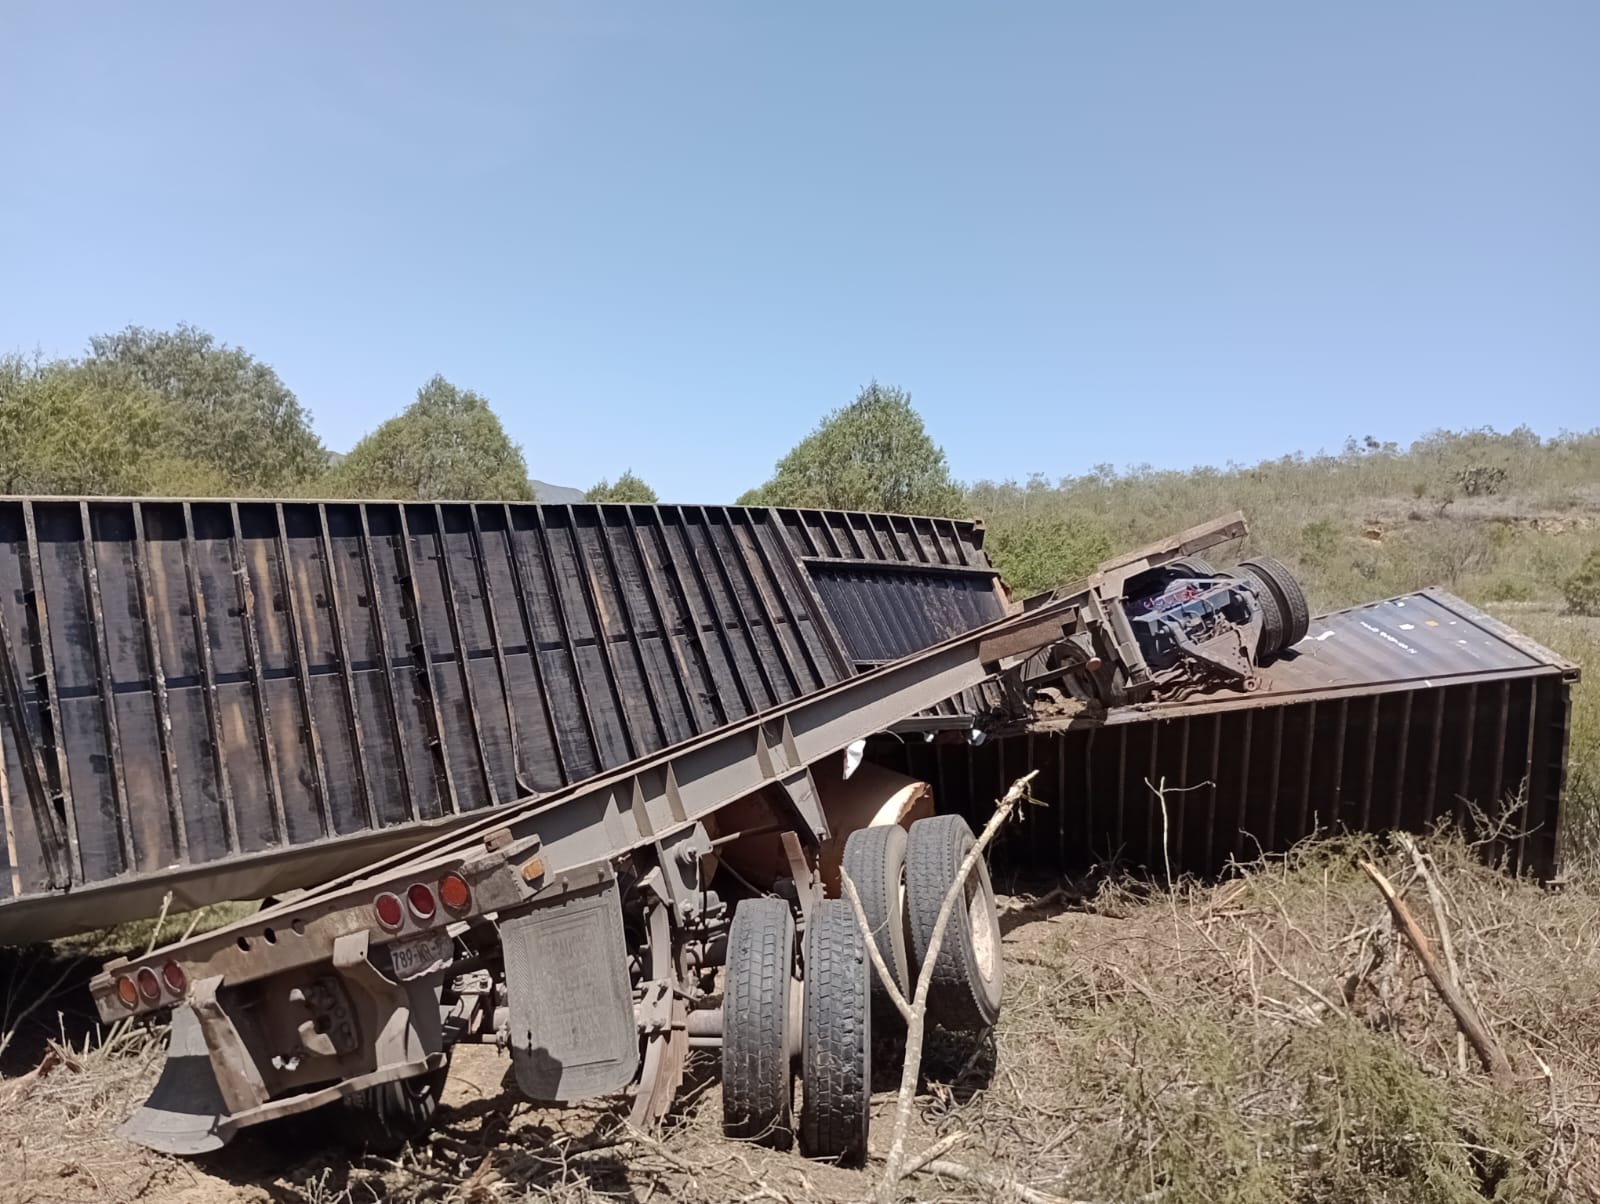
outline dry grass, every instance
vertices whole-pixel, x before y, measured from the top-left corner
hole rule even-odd
[[[1039,1175],[1079,1195],[1122,1200],[1152,1191],[1196,1201],[1398,1201],[1600,1199],[1600,965],[1594,956],[1600,897],[1576,884],[1558,893],[1498,875],[1452,840],[1429,841],[1451,900],[1451,919],[1466,981],[1518,1071],[1515,1090],[1500,1092],[1470,1063],[1459,1062],[1453,1022],[1395,935],[1377,894],[1355,867],[1357,845],[1315,844],[1229,883],[1146,897],[1111,887],[1082,916],[1067,914],[1042,922],[1055,933],[1021,953],[999,1041],[1000,1079],[980,1113],[959,1118],[1000,1161],[1031,1159]],[[1049,1155],[1028,1151],[1052,1121],[1060,1137]],[[1398,883],[1410,880],[1407,862],[1389,857],[1385,866]],[[1428,924],[1427,896],[1417,890],[1410,906]]]
[[[1071,1199],[1230,1202],[1600,1200],[1600,894],[1583,880],[1555,891],[1498,874],[1455,839],[1424,841],[1437,864],[1465,980],[1515,1069],[1515,1087],[1501,1091],[1458,1053],[1454,1027],[1355,861],[1377,842],[1314,844],[1217,884],[1185,884],[1169,893],[1122,880],[1070,908],[1013,909],[1006,917],[1007,1005],[993,1043],[974,1051],[947,1046],[920,1094],[913,1146],[965,1132],[951,1157]],[[132,1150],[109,1135],[154,1079],[152,1044],[130,1035],[61,1063],[45,1079],[0,1084],[0,1145],[19,1151],[0,1200],[103,1199],[346,1202],[388,1201],[841,1200],[866,1198],[875,1177],[723,1140],[713,1060],[702,1059],[681,1113],[660,1137],[614,1139],[611,1116],[601,1109],[535,1110],[502,1085],[505,1064],[489,1050],[463,1049],[434,1138],[397,1161],[348,1159],[319,1148],[315,1124],[263,1129],[210,1158],[189,1165]],[[904,1186],[917,1199],[1004,1199],[980,1186],[919,1177]],[[1379,857],[1426,928],[1433,916],[1407,857]],[[893,1074],[876,1100],[875,1148],[886,1142]]]
[[[1572,872],[1600,873],[1600,618],[1559,615],[1524,607],[1503,606],[1490,608],[1499,617],[1585,668],[1585,677],[1574,687],[1570,730],[1568,786],[1564,804],[1565,822],[1562,843],[1563,861]]]
[[[128,952],[142,952],[159,942],[169,942],[185,936],[204,933],[250,915],[261,906],[256,900],[213,904],[192,911],[164,913],[157,916],[126,921],[111,927],[59,939],[53,943],[57,949],[105,959]]]
[[[981,482],[970,489],[968,503],[995,531],[994,558],[1008,580],[1019,587],[1046,588],[1077,577],[1109,548],[1131,548],[1190,525],[1200,517],[1242,509],[1253,523],[1247,550],[1281,557],[1300,573],[1316,608],[1331,608],[1438,584],[1475,601],[1536,601],[1561,605],[1563,582],[1600,543],[1600,431],[1541,441],[1530,432],[1439,432],[1402,451],[1392,445],[1355,443],[1337,454],[1295,455],[1250,465],[1172,471],[1104,466],[1083,476],[1051,481],[1037,475],[1024,482]],[[1052,538],[1023,538],[1034,529],[1053,533]]]
[[[0,1083],[0,1145],[8,1150],[7,1174],[0,1184],[0,1201],[78,1201],[86,1199],[123,1200],[139,1198],[177,1169],[163,1160],[133,1152],[113,1134],[130,1107],[153,1080],[163,1054],[161,1036],[142,1030],[126,1030],[107,1040],[94,1039],[76,1045],[66,1037],[50,1042],[30,1073]]]

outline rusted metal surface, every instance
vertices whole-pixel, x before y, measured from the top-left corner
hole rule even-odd
[[[278,891],[354,867],[393,834],[555,790],[824,687],[907,650],[924,648],[1006,614],[977,523],[873,514],[740,507],[0,498],[0,609],[17,700],[1,726],[0,942],[22,939],[154,909],[168,884],[190,905],[236,895],[237,884]]]
[[[1093,716],[1046,718],[976,748],[959,741],[882,740],[871,751],[884,765],[933,782],[941,805],[979,819],[1024,768],[1040,768],[1036,791],[1050,806],[1029,810],[999,850],[1018,867],[1071,873],[1101,860],[1172,871],[1214,872],[1228,861],[1281,850],[1318,830],[1423,830],[1441,818],[1467,824],[1473,811],[1509,819],[1502,844],[1513,866],[1541,875],[1553,873],[1565,775],[1570,693],[1577,667],[1450,594],[1431,589],[1319,617],[1295,652],[1265,667],[1259,692],[1212,694]]]

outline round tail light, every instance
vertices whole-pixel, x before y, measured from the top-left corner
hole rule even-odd
[[[408,889],[406,898],[412,912],[419,920],[427,920],[433,917],[436,910],[436,904],[432,890],[427,885],[420,883],[415,883]]]
[[[471,905],[471,893],[467,882],[460,874],[452,872],[443,876],[438,883],[438,896],[445,909],[455,912],[465,911]]]
[[[148,1002],[155,1002],[159,1000],[161,993],[160,981],[154,971],[147,966],[138,971],[136,977],[139,994]]]
[[[133,980],[126,976],[120,976],[115,981],[116,992],[120,1002],[126,1007],[131,1009],[137,1006],[138,1000],[138,990]]]
[[[161,976],[168,989],[175,995],[184,995],[186,988],[186,974],[180,965],[174,961],[169,961],[162,967]]]
[[[374,902],[374,909],[380,925],[389,930],[399,929],[405,919],[402,903],[396,895],[387,892],[377,896]]]

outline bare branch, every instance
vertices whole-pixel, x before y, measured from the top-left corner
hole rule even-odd
[[[1503,1050],[1493,1036],[1470,998],[1452,982],[1439,966],[1427,938],[1389,880],[1371,862],[1361,861],[1361,867],[1383,895],[1398,926],[1412,947],[1434,987],[1455,1018],[1458,1026],[1477,1053],[1486,1071],[1500,1083],[1509,1083],[1513,1078],[1513,1070]]]
[[[908,1017],[905,1053],[891,1141],[883,1177],[875,1193],[876,1200],[888,1202],[896,1199],[898,1182],[903,1176],[906,1163],[905,1143],[909,1129],[920,1071],[926,1021],[926,1003],[939,953],[957,901],[964,895],[965,883],[999,829],[1027,794],[1029,786],[1039,771],[1035,770],[1016,780],[996,805],[994,812],[962,862],[937,914],[928,946],[924,954]],[[865,916],[857,906],[858,922],[865,928]],[[867,942],[869,949],[876,949],[870,934]]]
[[[902,1017],[909,1023],[913,1016],[912,1005],[901,992],[886,964],[876,942],[876,938],[867,918],[857,890],[847,869],[841,867],[841,881],[843,894],[851,903],[858,925],[864,934],[867,952],[876,973]]]
[[[1419,848],[1408,834],[1397,833],[1398,841],[1409,854],[1428,891],[1442,950],[1452,982],[1458,987],[1462,986],[1463,979],[1456,955],[1447,916],[1442,889]],[[1464,1032],[1457,1031],[1457,1063],[1462,1072],[1467,1069],[1466,1055],[1467,1041]]]

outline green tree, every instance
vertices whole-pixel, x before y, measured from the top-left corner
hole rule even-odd
[[[131,384],[165,397],[173,406],[172,447],[184,460],[213,469],[236,492],[265,492],[294,488],[323,472],[327,457],[303,407],[272,369],[239,348],[230,346],[186,323],[172,331],[151,331],[133,325],[120,332],[92,338],[85,366],[120,375]]]
[[[604,478],[585,493],[585,500],[589,502],[629,503],[655,504],[659,499],[657,493],[630,469],[621,474],[614,483]]]
[[[951,477],[945,453],[928,435],[907,391],[873,382],[860,391],[854,402],[829,414],[818,427],[777,463],[773,477],[760,488],[744,494],[739,503],[854,509],[948,516],[960,514],[966,506],[963,491]]]
[[[0,358],[0,493],[111,495],[170,494],[193,495],[225,493],[227,482],[208,465],[196,463],[178,451],[179,416],[168,399],[100,366],[69,361],[45,361],[12,355]]]
[[[521,449],[507,435],[486,399],[472,391],[459,389],[437,374],[417,392],[417,400],[398,416],[387,421],[362,439],[327,477],[329,489],[352,496],[430,499],[480,499],[533,500],[533,494]]]
[[[986,520],[985,549],[1006,583],[1020,596],[1030,596],[1082,578],[1111,555],[1111,542],[1105,531],[1090,523],[1068,515],[1011,513]]]

